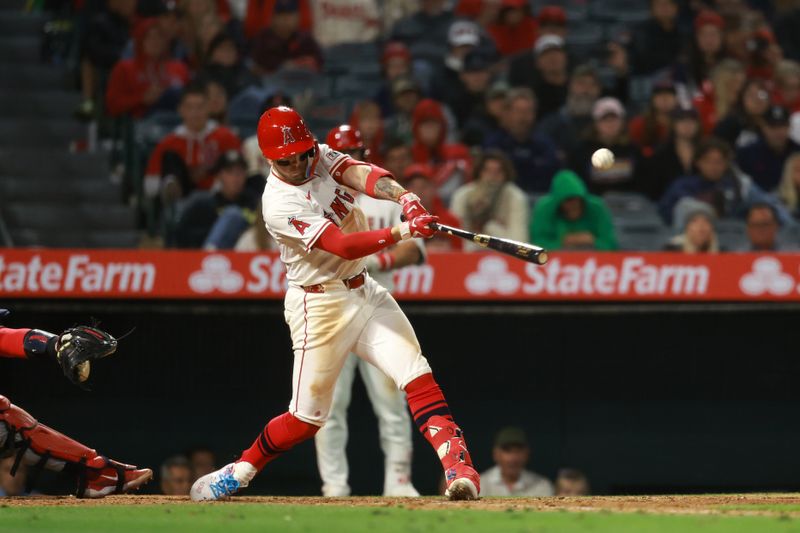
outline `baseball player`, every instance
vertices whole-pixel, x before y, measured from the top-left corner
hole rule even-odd
[[[326,423],[315,435],[318,468],[323,482],[322,494],[329,497],[349,496],[348,465],[345,450],[348,436],[347,413],[356,369],[360,373],[378,421],[381,446],[385,457],[384,496],[416,497],[420,495],[411,482],[411,466],[412,444],[411,423],[406,406],[405,396],[386,375],[377,368],[352,353],[347,356],[336,383],[329,415]],[[424,259],[424,244],[419,238],[397,244],[392,248],[367,257],[367,270],[377,282],[391,292],[393,288],[392,270],[421,263]],[[364,213],[370,229],[377,229],[401,222],[402,211],[397,203],[374,199],[365,194],[354,193],[356,206]],[[367,151],[359,131],[346,124],[331,130],[325,140],[328,147],[362,161],[368,161]]]
[[[420,348],[412,326],[390,294],[366,273],[364,258],[414,237],[430,238],[435,232],[428,225],[439,220],[427,212],[415,195],[404,190],[385,169],[354,159],[316,141],[297,112],[288,107],[275,107],[262,114],[257,129],[260,149],[273,166],[261,201],[267,230],[278,243],[289,286],[285,298],[285,319],[290,328],[295,356],[292,381],[293,392],[288,411],[272,419],[239,460],[197,480],[190,491],[193,500],[215,500],[231,495],[247,485],[265,465],[295,445],[314,436],[328,418],[336,381],[350,351],[379,369],[404,391],[416,425],[438,454],[445,472],[446,495],[453,500],[476,499],[479,493],[479,476],[474,468],[461,431],[454,422],[445,399]],[[365,216],[356,204],[354,192],[399,203],[406,221],[392,226],[369,231]]]
[[[0,457],[17,454],[11,473],[15,474],[19,464],[33,465],[34,473],[29,480],[29,488],[34,483],[37,472],[44,468],[55,471],[72,470],[78,477],[76,497],[97,498],[137,489],[152,478],[152,471],[117,462],[100,455],[94,450],[40,423],[24,410],[13,404],[4,396],[0,395]],[[91,362],[115,352],[117,340],[97,328],[82,326],[71,328],[59,335],[36,329],[13,329],[0,326],[0,357],[36,359],[52,358],[59,362],[66,376],[75,383],[82,386],[88,377]],[[7,310],[0,309],[0,319],[9,314]]]

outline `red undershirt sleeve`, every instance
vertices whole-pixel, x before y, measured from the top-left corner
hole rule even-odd
[[[331,223],[318,238],[313,247],[319,249],[348,260],[354,260],[371,255],[395,243],[391,233],[391,228],[385,228],[369,231],[345,234],[336,226]]]
[[[25,328],[21,329],[13,329],[0,326],[0,357],[19,358],[27,358],[24,348],[24,340],[25,336],[30,330]]]

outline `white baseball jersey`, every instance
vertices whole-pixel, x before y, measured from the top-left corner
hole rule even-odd
[[[393,226],[401,222],[402,207],[397,203],[386,200],[375,199],[363,193],[356,196],[356,204],[363,213],[366,218],[370,230],[378,229]],[[370,275],[381,285],[389,290],[390,292],[394,290],[394,285],[393,272],[388,271],[386,272],[370,272]],[[425,246],[423,240],[418,238],[413,240],[420,250],[425,258]]]
[[[306,286],[338,279],[345,279],[359,274],[364,268],[364,259],[349,261],[324,251],[312,248],[328,225],[335,224],[346,233],[368,230],[367,222],[360,210],[355,205],[355,191],[336,182],[332,175],[349,156],[333,150],[324,144],[319,144],[319,154],[317,164],[312,166],[311,175],[307,181],[298,185],[292,185],[280,179],[272,169],[262,197],[263,213],[267,230],[278,244],[281,259],[286,266],[289,285]]]

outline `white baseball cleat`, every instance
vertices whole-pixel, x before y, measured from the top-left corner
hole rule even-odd
[[[256,468],[249,463],[243,461],[236,463],[231,463],[220,469],[199,478],[191,487],[190,496],[193,501],[210,501],[226,499],[248,485],[257,472]]]
[[[445,496],[454,501],[461,500],[478,500],[478,489],[471,479],[463,478],[458,478],[452,482],[445,492]]]
[[[385,488],[384,491],[383,496],[388,497],[419,497],[420,494],[411,483],[397,483]]]

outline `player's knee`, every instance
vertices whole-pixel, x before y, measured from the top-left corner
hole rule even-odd
[[[298,441],[312,438],[319,430],[321,426],[306,422],[292,415],[290,415],[287,420],[287,426],[289,426],[290,432]]]
[[[11,404],[11,403],[8,398],[2,395],[0,395],[0,411],[4,411],[10,408]]]

